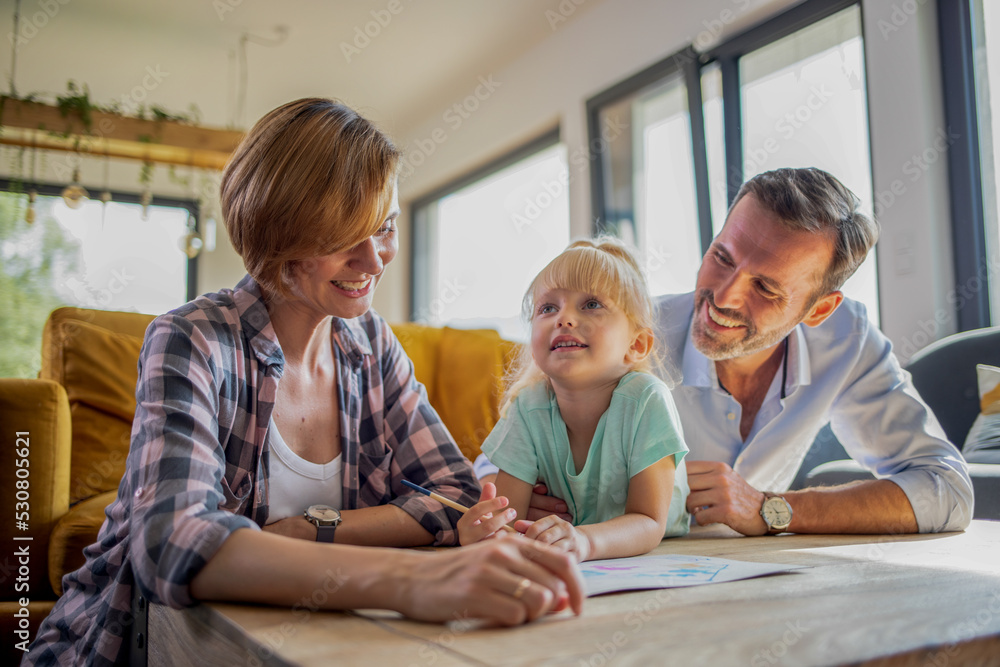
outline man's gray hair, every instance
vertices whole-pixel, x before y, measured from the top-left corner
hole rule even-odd
[[[742,185],[729,211],[747,194],[752,194],[763,207],[776,215],[791,229],[830,233],[835,240],[834,256],[821,287],[822,295],[839,289],[861,264],[880,236],[877,221],[859,211],[860,199],[837,179],[825,171],[814,168],[782,168],[757,175]]]

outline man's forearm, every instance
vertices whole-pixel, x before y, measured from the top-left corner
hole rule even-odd
[[[793,508],[792,522],[787,530],[797,533],[898,534],[918,532],[918,524],[912,507],[906,495],[900,487],[888,480],[869,480],[832,487],[814,487],[782,494]]]

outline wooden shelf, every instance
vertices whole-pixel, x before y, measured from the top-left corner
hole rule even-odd
[[[1,124],[0,144],[31,147],[47,150],[74,151],[95,156],[107,156],[202,168],[222,169],[243,136],[243,132],[190,125],[171,121],[153,121],[94,111],[92,115],[89,133],[79,116],[73,113],[63,117],[58,107],[8,98],[4,100]],[[51,133],[68,134],[66,138],[55,136]]]

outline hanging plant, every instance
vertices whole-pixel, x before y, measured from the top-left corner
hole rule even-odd
[[[70,80],[67,83],[67,94],[56,96],[56,104],[63,118],[68,118],[72,115],[78,117],[87,135],[91,134],[93,125],[92,112],[100,109],[91,102],[87,85],[77,86],[76,81]],[[61,136],[68,138],[71,134],[68,126]]]

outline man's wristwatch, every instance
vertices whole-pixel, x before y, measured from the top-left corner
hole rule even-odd
[[[790,504],[782,497],[776,494],[764,492],[765,498],[760,510],[760,515],[764,520],[768,527],[768,533],[774,534],[786,531],[792,520],[793,513]]]
[[[304,515],[306,519],[317,527],[317,542],[333,543],[336,529],[342,521],[340,510],[324,505],[312,505],[305,510]]]

